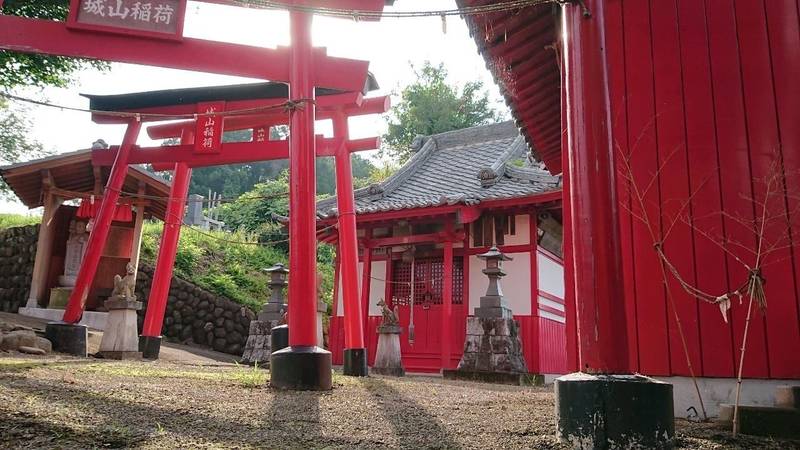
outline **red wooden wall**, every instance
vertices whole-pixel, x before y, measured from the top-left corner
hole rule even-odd
[[[768,202],[770,214],[788,214],[796,225],[800,195],[800,120],[800,35],[797,0],[608,0],[606,11],[613,140],[619,151],[630,156],[634,178],[642,188],[659,173],[646,195],[648,212],[657,230],[666,230],[675,214],[691,214],[695,228],[678,222],[665,241],[666,254],[688,282],[716,295],[737,288],[747,275],[737,258],[752,262],[753,257],[741,247],[753,248],[755,237],[741,222],[752,221],[765,194],[764,179],[776,170],[775,161],[783,161],[787,184]],[[632,200],[626,183],[620,176],[619,189],[626,296],[632,369],[650,375],[689,375],[676,322],[661,279],[659,262],[653,249],[653,241],[644,224],[630,214]],[[768,305],[766,316],[754,311],[743,369],[746,377],[800,378],[800,305],[797,278],[800,273],[800,248],[789,247],[771,254],[764,272]],[[734,302],[726,325],[717,306],[697,301],[671,282],[669,288],[684,330],[694,371],[705,376],[735,377],[748,303]],[[788,227],[783,222],[766,229],[766,239],[775,242]],[[703,235],[708,233],[722,237],[733,256],[724,252],[718,244]],[[800,227],[794,226],[788,239],[799,241]],[[679,199],[692,198],[684,210]]]

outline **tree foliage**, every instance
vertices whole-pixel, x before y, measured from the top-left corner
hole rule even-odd
[[[25,117],[22,111],[11,108],[1,97],[0,100],[0,166],[16,163],[21,161],[33,159],[45,156],[48,154],[43,148],[41,144],[28,138],[30,123]],[[8,197],[11,192],[7,184],[0,179],[0,197]]]
[[[386,116],[388,131],[383,137],[385,145],[383,150],[403,163],[412,155],[411,145],[416,135],[430,135],[499,121],[503,117],[492,108],[487,92],[483,88],[483,83],[479,81],[468,82],[462,88],[448,83],[447,79],[448,73],[443,64],[435,66],[429,61],[425,61],[422,67],[415,71],[417,80],[402,90],[400,102],[391,109],[390,114]]]
[[[207,196],[209,191],[220,193],[225,197],[236,197],[254,189],[257,184],[276,179],[288,168],[288,160],[277,160],[273,161],[262,161],[243,164],[207,167],[193,170],[190,188],[191,193]],[[334,159],[330,157],[317,158],[316,168],[317,174],[317,190],[318,194],[334,195],[335,191],[335,168]],[[351,158],[353,178],[361,179],[369,177],[375,166],[368,160],[354,153]],[[252,140],[252,134],[251,130],[225,132],[222,142],[246,142]],[[273,127],[270,132],[270,139],[277,140],[286,138],[288,131],[285,127]]]
[[[0,49],[0,88],[11,89],[19,87],[67,86],[73,79],[73,74],[85,68],[90,67],[105,69],[109,67],[107,63],[99,61],[6,51]],[[57,20],[65,20],[69,10],[69,0],[4,0],[3,5],[3,14],[34,18]]]

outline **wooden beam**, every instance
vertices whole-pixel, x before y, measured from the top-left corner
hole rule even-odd
[[[316,120],[330,119],[341,111],[348,117],[385,113],[390,108],[390,97],[386,96],[364,99],[360,93],[348,93],[339,95],[320,96],[316,101]],[[224,116],[224,131],[232,131],[282,125],[288,125],[288,114],[282,110],[275,110],[255,114]],[[147,132],[150,139],[165,139],[179,137],[181,132],[185,129],[194,129],[195,123],[193,119],[176,122],[159,124],[148,127]],[[145,111],[160,114],[189,114],[194,106],[186,107],[155,108]],[[250,102],[227,103],[226,110],[232,110],[254,108],[264,106],[256,102]],[[96,117],[94,122],[112,121],[112,118]],[[284,103],[285,99],[272,99],[271,104],[277,104]]]
[[[47,282],[50,257],[54,236],[54,228],[53,219],[58,208],[63,200],[59,197],[53,194],[50,188],[56,186],[49,171],[44,171],[42,180],[43,188],[43,211],[42,220],[40,224],[36,253],[32,275],[29,295],[26,306],[28,308],[37,308],[41,306],[47,294]]]
[[[180,42],[108,33],[102,34],[84,31],[73,31],[67,28],[66,23],[41,19],[33,19],[0,14],[0,49],[23,52],[92,59],[197,71],[275,81],[289,82],[289,47],[281,47],[274,49],[190,38],[183,38]],[[313,50],[314,86],[350,91],[361,92],[366,84],[369,62],[328,57],[322,47]]]
[[[212,154],[197,154],[193,145],[183,145],[152,147],[143,147],[135,146],[131,151],[129,164],[152,164],[155,170],[168,170],[177,163],[181,162],[186,163],[191,168],[281,159],[289,159],[288,141],[279,141],[223,143],[221,152]],[[341,147],[341,138],[325,138],[317,136],[317,156],[334,156],[337,148]],[[119,147],[114,145],[109,149],[92,151],[92,163],[96,166],[110,166],[113,162]],[[380,146],[380,138],[367,138],[347,141],[346,147],[352,152],[376,149]]]
[[[433,233],[404,236],[398,236],[382,238],[369,238],[365,237],[361,239],[365,246],[373,248],[402,245],[426,243],[437,243],[462,241],[464,238],[464,230],[450,232],[446,231]]]

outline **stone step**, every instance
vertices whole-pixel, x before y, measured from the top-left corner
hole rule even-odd
[[[800,439],[800,410],[791,408],[739,405],[739,430],[743,434],[780,438]],[[732,425],[734,407],[730,404],[720,404],[719,421],[727,425]]]
[[[780,386],[776,388],[775,397],[775,407],[800,409],[800,386],[795,386],[787,385],[785,386]]]

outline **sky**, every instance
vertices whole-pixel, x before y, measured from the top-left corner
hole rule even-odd
[[[463,20],[457,16],[448,17],[444,28],[440,17],[416,18],[386,18],[379,22],[367,22],[317,16],[313,23],[313,45],[327,48],[328,55],[370,61],[370,70],[375,76],[382,89],[369,95],[393,95],[415,79],[413,66],[420,66],[425,60],[446,65],[451,82],[461,86],[472,80],[482,80],[496,108],[505,110],[500,95]],[[88,108],[88,100],[78,94],[115,94],[164,89],[245,83],[259,80],[153,67],[113,63],[109,72],[87,70],[77,74],[76,82],[68,88],[22,89],[14,93],[66,106]],[[289,44],[289,27],[288,12],[242,8],[190,1],[187,8],[184,36],[272,48]],[[125,127],[118,125],[99,125],[91,122],[89,114],[36,106],[26,106],[26,114],[32,123],[31,137],[58,154],[90,147],[91,143],[100,137],[113,146],[121,141]],[[385,121],[380,115],[350,119],[351,137],[358,138],[382,135],[385,130]],[[399,0],[389,10],[441,10],[456,8],[454,0]],[[22,213],[28,210],[19,203],[0,201],[0,212]],[[142,132],[138,145],[158,145]],[[317,132],[330,134],[330,125],[320,121]]]

